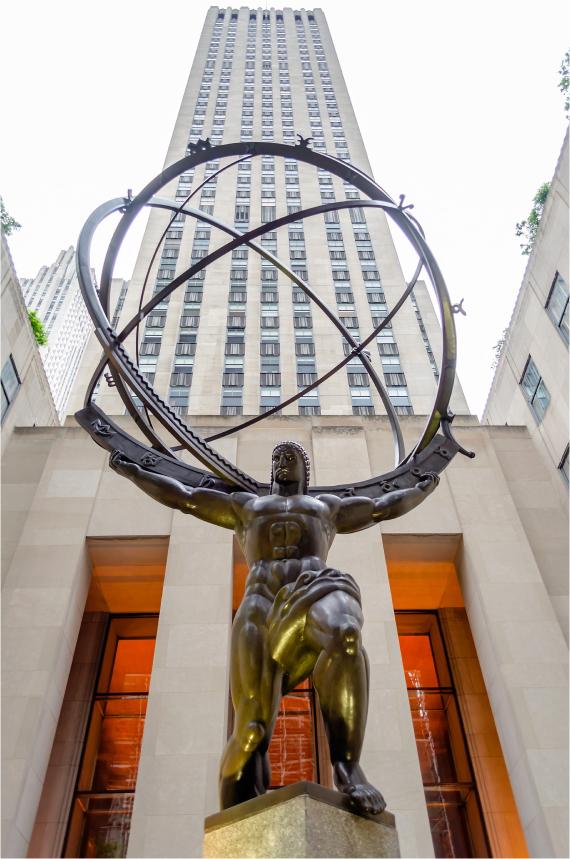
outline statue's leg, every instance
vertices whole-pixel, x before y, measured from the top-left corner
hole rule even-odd
[[[231,694],[235,713],[234,728],[223,755],[220,772],[220,800],[222,808],[227,808],[263,793],[268,788],[270,775],[266,754],[279,704],[281,675],[276,665],[268,654],[265,621],[269,603],[262,598],[256,597],[245,601],[236,616],[232,632],[231,665]]]
[[[313,681],[318,693],[328,737],[335,782],[338,789],[348,795],[357,807],[375,814],[384,810],[386,804],[379,791],[368,782],[359,763],[367,717],[369,680],[367,656],[361,642],[362,612],[358,603],[351,595],[337,591],[327,595],[313,605],[308,613],[304,639],[315,651],[320,651],[313,673]]]

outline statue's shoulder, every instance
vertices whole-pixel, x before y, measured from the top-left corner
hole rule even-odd
[[[230,497],[231,503],[235,510],[242,510],[244,507],[253,505],[259,498],[256,494],[243,491],[239,491],[231,494]]]
[[[332,494],[323,493],[313,497],[315,500],[323,504],[333,511],[337,511],[340,507],[343,501],[337,496]]]

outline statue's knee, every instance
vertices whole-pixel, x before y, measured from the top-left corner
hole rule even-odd
[[[263,724],[258,721],[250,721],[245,727],[242,739],[242,746],[246,752],[253,752],[261,743],[266,735],[266,730]]]
[[[351,621],[339,626],[334,637],[334,646],[337,651],[349,656],[357,656],[361,651],[362,644],[360,626],[357,621]]]

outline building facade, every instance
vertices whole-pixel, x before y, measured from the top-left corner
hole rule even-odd
[[[39,351],[28,317],[19,281],[14,266],[7,241],[2,233],[1,255],[2,289],[1,303],[2,309],[1,365],[2,421],[2,452],[9,442],[14,427],[58,425],[59,421],[46,378]]]
[[[24,278],[21,282],[22,290],[26,304],[30,310],[36,311],[44,326],[48,339],[47,343],[40,351],[56,407],[61,420],[65,418],[67,404],[92,327],[90,318],[81,295],[76,272],[74,247],[61,251],[56,260],[51,266],[42,266],[35,278]]]
[[[568,133],[564,141],[545,205],[534,247],[530,256],[500,356],[483,416],[483,423],[497,425],[525,425],[545,458],[545,470],[558,472],[560,495],[567,495],[569,476],[569,404],[568,400],[569,278],[568,218],[569,212],[568,174]],[[565,576],[557,579],[557,564],[552,565],[554,547],[541,560],[541,566],[550,583],[551,598],[564,629],[568,630],[568,605]],[[545,538],[554,522],[545,514],[540,528]]]
[[[3,568],[3,854],[13,856],[200,856],[206,816],[216,811],[218,762],[232,724],[229,700],[229,638],[233,614],[243,594],[245,563],[233,535],[158,504],[109,469],[107,457],[69,416],[63,428],[16,429],[4,456],[4,479],[23,514],[10,522],[10,546]],[[362,591],[365,620],[363,635],[370,661],[370,705],[362,765],[395,814],[402,856],[567,856],[567,649],[550,582],[564,575],[567,499],[527,426],[479,426],[458,385],[452,403],[458,440],[478,456],[454,458],[434,495],[409,515],[353,535],[338,537],[328,558],[332,566],[353,573]],[[204,437],[220,432],[292,395],[343,358],[344,340],[281,272],[241,249],[171,295],[140,327],[140,366],[165,400]],[[312,146],[371,171],[323,12],[213,8],[208,12],[165,163],[183,158],[190,143],[264,139],[295,143],[295,133],[313,137]],[[393,467],[390,424],[363,368],[349,365],[339,375],[269,419],[216,442],[216,449],[258,480],[266,482],[273,445],[283,438],[298,440],[310,454],[315,484],[363,480]],[[357,210],[292,223],[261,243],[299,273],[360,338],[395,305],[406,284],[386,219],[379,211]],[[196,189],[199,208],[237,229],[359,192],[332,176],[288,159],[255,158],[202,183],[225,164],[198,169],[168,189],[180,204]],[[422,430],[436,391],[441,333],[426,286],[422,284],[370,350],[372,363],[382,373],[409,451]],[[129,288],[119,299],[118,328],[135,315],[143,283],[156,290],[226,239],[211,227],[152,211]],[[274,787],[305,778],[331,786],[330,760],[310,685],[283,702],[270,752]],[[102,381],[96,403],[138,438],[116,391]],[[68,411],[80,408],[98,354],[83,360]],[[544,509],[553,524],[545,538],[532,524]],[[548,545],[555,548],[551,578],[543,571]],[[163,232],[166,238],[154,263],[151,258]]]

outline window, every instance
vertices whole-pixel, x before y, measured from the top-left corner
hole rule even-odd
[[[406,386],[407,384],[404,372],[393,372],[395,371],[388,372],[384,372],[386,384],[389,386]]]
[[[312,318],[310,314],[300,313],[294,313],[294,328],[312,328]]]
[[[293,290],[292,297],[293,295],[293,302],[296,304],[309,304],[309,297],[303,291],[299,290]]]
[[[3,367],[1,373],[1,391],[2,397],[1,418],[3,419],[21,384],[12,355],[10,355]]]
[[[142,742],[157,628],[157,616],[113,617],[110,623],[92,704],[88,728],[63,856],[74,856],[102,855],[107,856],[126,856],[133,802]]]
[[[223,385],[229,387],[243,387],[244,381],[244,376],[243,372],[229,371],[231,372],[224,372],[222,382]]]
[[[277,342],[260,342],[260,356],[279,356],[280,352],[280,344]]]
[[[569,290],[568,285],[562,276],[557,272],[547,300],[546,307],[548,313],[563,337],[567,344],[569,341]]]
[[[147,328],[164,328],[166,316],[164,315],[150,315],[147,319]]]
[[[175,356],[191,356],[195,355],[196,349],[196,342],[187,342],[179,341],[175,348]],[[157,352],[151,354],[159,354]]]
[[[274,329],[279,328],[279,319],[278,315],[263,315],[260,320],[261,328],[266,329]]]
[[[361,372],[357,373],[349,372],[348,375],[348,382],[351,387],[369,387],[369,377],[367,373]]]
[[[232,313],[228,317],[227,325],[228,329],[245,329],[246,322],[245,313]]]
[[[262,290],[261,295],[261,303],[265,304],[267,303],[272,304],[278,302],[278,293],[275,291]]]
[[[161,345],[160,341],[142,341],[140,348],[140,355],[151,356],[155,356],[159,354]]]
[[[463,725],[445,643],[436,613],[403,611],[395,613],[404,670],[434,849],[435,857],[458,856],[467,857],[492,855],[487,845],[477,788],[472,768]]]
[[[527,400],[536,419],[540,422],[544,416],[550,400],[550,396],[548,390],[544,384],[539,372],[530,355],[520,382],[524,395]]]
[[[187,388],[191,386],[192,382],[192,372],[181,372],[178,371],[171,373],[170,383],[171,387],[178,387]]]
[[[180,328],[195,328],[199,327],[200,318],[199,314],[194,314],[192,315],[182,315],[180,321]]]
[[[346,328],[351,329],[358,329],[359,325],[358,324],[358,320],[357,316],[351,316],[343,316],[339,319],[345,326]]]

